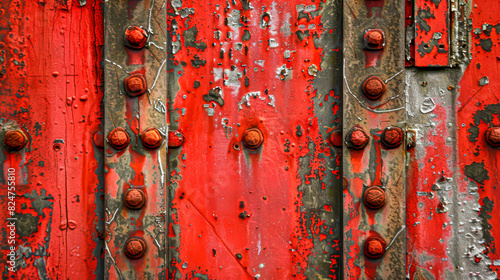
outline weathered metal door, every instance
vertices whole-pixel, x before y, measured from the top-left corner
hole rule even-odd
[[[117,0],[103,1],[7,0],[0,2],[0,162],[0,203],[5,224],[1,227],[3,279],[497,279],[500,258],[495,239],[499,237],[497,189],[500,136],[500,107],[497,95],[500,22],[498,1],[444,0],[227,0]]]

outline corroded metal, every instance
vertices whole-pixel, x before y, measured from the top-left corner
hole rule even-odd
[[[255,128],[250,128],[252,129],[247,129],[243,134],[243,142],[248,148],[255,149],[261,146],[264,141],[264,137],[262,133],[259,129]]]
[[[4,143],[7,148],[8,149],[12,151],[17,151],[22,149],[28,143],[27,138],[25,134],[20,130],[10,130],[6,132],[5,131],[4,139]]]
[[[387,148],[395,148],[399,147],[402,143],[404,138],[403,130],[401,128],[397,127],[386,127],[383,131],[381,137],[381,141],[383,145]]]
[[[121,127],[116,127],[118,128],[114,128],[109,134],[108,133],[107,140],[110,146],[114,148],[114,149],[121,150],[125,148],[129,145],[130,141],[130,137],[125,129]]]
[[[364,193],[364,202],[367,207],[371,209],[378,209],[384,206],[386,201],[385,193],[384,190],[379,187],[375,186],[366,189]]]
[[[375,76],[372,76],[367,78],[364,82],[362,86],[362,89],[366,97],[371,100],[375,100],[380,98],[386,91],[387,90],[386,85],[379,77]]]
[[[166,1],[142,0],[138,2],[120,1],[108,1],[104,3],[106,17],[105,26],[105,48],[104,59],[105,97],[104,132],[108,137],[104,147],[106,170],[105,180],[106,188],[106,225],[105,278],[116,279],[166,279],[166,227],[165,223],[166,207],[166,149],[156,149],[163,143],[162,139],[168,132],[166,121],[166,31]],[[130,142],[128,145],[121,144],[127,135]],[[112,148],[115,139],[118,145]],[[120,128],[118,135],[115,131]]]

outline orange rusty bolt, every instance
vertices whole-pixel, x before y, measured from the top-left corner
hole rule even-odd
[[[179,148],[183,143],[185,139],[185,138],[181,132],[177,131],[169,131],[168,134],[168,148]]]
[[[158,129],[154,128],[148,128],[141,134],[141,138],[143,145],[147,148],[151,149],[155,149],[161,146],[163,139],[161,134]]]
[[[385,36],[383,31],[379,29],[369,29],[365,31],[364,36],[364,40],[365,48],[369,50],[381,50],[384,48],[385,44]]]
[[[485,134],[486,140],[488,143],[489,144],[494,147],[500,147],[500,127],[492,127],[488,129]]]
[[[121,150],[128,146],[130,142],[130,138],[128,134],[124,128],[119,127],[114,129],[109,133],[107,139],[110,145],[114,148],[118,150]]]
[[[104,135],[102,131],[97,131],[99,132],[94,133],[93,138],[93,142],[97,148],[102,149],[104,146]]]
[[[127,257],[135,259],[137,258],[141,258],[144,254],[146,250],[147,247],[145,241],[141,238],[135,237],[131,237],[126,241],[125,246],[125,253]]]
[[[364,197],[364,202],[367,207],[374,210],[378,209],[385,205],[385,202],[386,198],[384,190],[379,187],[375,186],[372,186],[365,190]]]
[[[381,257],[384,255],[386,248],[386,243],[383,238],[376,236],[369,236],[366,240],[364,246],[364,253],[367,257],[376,259]]]
[[[358,150],[362,149],[367,145],[369,141],[369,137],[364,130],[360,126],[356,125],[350,130],[346,136],[346,142],[348,147],[354,149],[358,149]]]
[[[401,128],[397,127],[386,127],[382,133],[381,140],[382,144],[387,148],[396,148],[400,146],[403,141],[403,132]]]
[[[145,193],[140,189],[129,189],[125,195],[124,199],[124,203],[127,208],[137,210],[137,209],[141,209],[144,205],[146,201]]]
[[[340,130],[335,130],[330,134],[329,139],[330,143],[335,147],[342,147],[343,138],[342,131]]]
[[[243,141],[245,145],[246,146],[251,149],[255,149],[261,146],[264,140],[263,134],[262,133],[259,129],[255,128],[251,128],[246,130],[243,134]]]
[[[147,91],[147,84],[145,78],[142,74],[133,74],[125,78],[124,83],[125,90],[129,96],[134,97],[139,96],[143,94]]]
[[[5,146],[10,150],[13,151],[17,151],[22,149],[27,143],[27,138],[24,133],[20,130],[10,130],[5,133],[4,142]]]
[[[363,84],[362,87],[363,92],[367,98],[371,100],[375,100],[381,97],[386,91],[386,85],[383,80],[376,76],[371,76],[366,79]]]
[[[134,26],[132,26],[127,28],[125,32],[125,43],[129,48],[138,49],[142,49],[145,45],[147,41],[148,37],[146,30],[140,27]]]

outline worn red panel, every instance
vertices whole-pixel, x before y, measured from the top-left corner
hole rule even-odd
[[[449,40],[449,4],[447,0],[415,0],[415,6],[414,10],[415,14],[415,66],[422,67],[433,67],[448,66]]]
[[[93,145],[92,134],[100,129],[101,120],[100,105],[102,100],[101,79],[102,14],[100,2],[88,1],[83,7],[77,2],[48,1],[4,1],[0,4],[2,13],[0,33],[1,132],[2,143],[7,130],[20,129],[28,136],[29,143],[22,151],[8,152],[2,144],[0,159],[2,164],[0,204],[2,209],[7,209],[7,177],[9,168],[15,168],[16,195],[15,199],[16,237],[15,250],[16,254],[15,275],[4,270],[3,277],[21,279],[94,279],[102,277],[102,244],[98,238],[96,228],[102,225],[102,189],[99,183],[103,173],[101,152]],[[10,251],[6,244],[7,228],[2,225],[2,266],[7,267],[7,255]],[[5,222],[8,213],[4,210],[0,215]]]
[[[170,278],[175,279],[185,278],[228,279],[291,279],[340,279],[340,258],[341,242],[339,148],[332,148],[327,141],[328,133],[339,126],[340,78],[336,79],[341,59],[339,36],[341,4],[323,1],[297,1],[277,2],[263,1],[183,1],[182,6],[174,1],[169,9],[172,47],[171,76],[170,80],[171,102],[170,129],[184,134],[185,140],[181,147],[169,149],[170,173]],[[264,141],[259,148],[249,149],[242,141],[245,131],[256,128],[261,131]]]

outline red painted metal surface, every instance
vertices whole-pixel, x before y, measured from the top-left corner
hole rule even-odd
[[[100,2],[89,0],[83,7],[76,1],[9,1],[0,2],[0,131],[2,146],[0,150],[0,195],[2,248],[0,262],[3,268],[2,279],[96,279],[102,277],[102,245],[97,232],[103,226],[101,181],[103,172],[102,155],[92,141],[93,134],[99,130],[102,114],[100,107],[102,101],[100,60],[103,41],[103,21]],[[25,148],[15,152],[8,152],[3,145],[4,133],[12,128],[20,128],[30,141]],[[15,244],[8,243],[11,230],[5,221],[10,215],[9,202],[15,202]],[[8,271],[11,245],[13,245],[15,254],[15,273]],[[15,177],[15,198],[10,200],[7,187],[11,177]]]
[[[444,0],[415,0],[414,14],[415,22],[415,66],[422,67],[434,67],[439,66],[443,67],[448,65],[449,43],[449,38],[450,34],[449,23],[450,19],[449,15],[450,11],[448,1]]]

